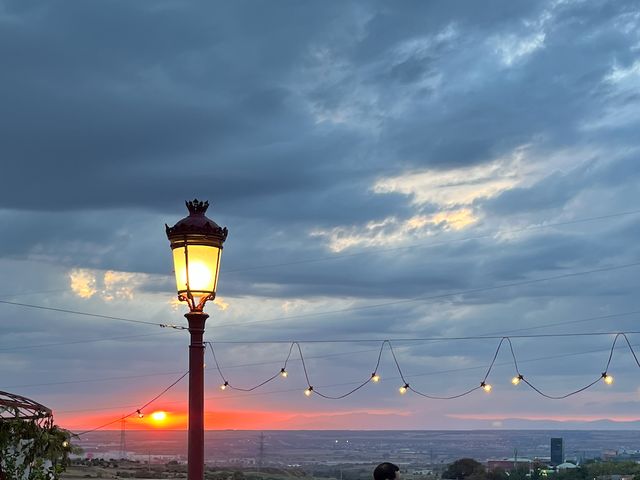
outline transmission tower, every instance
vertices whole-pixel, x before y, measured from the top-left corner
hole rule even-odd
[[[264,434],[265,433],[261,432],[260,437],[259,451],[258,458],[258,472],[260,473],[262,469],[263,465],[264,457]]]
[[[126,442],[125,437],[126,423],[126,419],[124,415],[123,415],[121,419],[121,424],[120,445],[120,458],[125,460],[126,456]]]

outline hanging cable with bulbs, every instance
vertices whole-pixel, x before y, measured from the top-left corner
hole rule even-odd
[[[515,387],[524,382],[536,393],[546,398],[556,400],[564,399],[591,388],[601,380],[608,385],[613,384],[614,378],[608,371],[618,339],[623,338],[636,364],[640,369],[640,361],[633,348],[625,332],[619,332],[615,335],[604,370],[597,379],[580,388],[561,395],[551,395],[546,393],[524,376],[519,367],[511,336],[501,337],[488,368],[479,384],[460,393],[448,396],[442,396],[426,393],[412,386],[405,376],[390,340],[382,340],[373,371],[369,377],[350,390],[340,395],[329,395],[324,393],[312,384],[300,342],[295,341],[291,342],[284,364],[280,371],[252,387],[244,388],[233,386],[224,374],[216,356],[212,342],[207,342],[217,369],[223,381],[221,390],[231,389],[246,392],[252,391],[272,381],[279,376],[286,378],[288,374],[286,368],[292,354],[294,347],[298,350],[300,360],[303,367],[304,376],[307,386],[304,391],[305,396],[309,397],[315,394],[323,398],[334,400],[342,399],[351,395],[370,383],[377,383],[381,380],[378,372],[384,347],[388,346],[400,378],[403,383],[398,390],[403,395],[410,391],[422,397],[435,400],[452,400],[466,396],[480,389],[487,393],[491,393],[493,386],[488,381],[500,352],[505,342],[508,344],[516,375],[510,381]],[[568,336],[571,334],[544,334],[542,335],[520,335],[513,338],[535,338],[545,336]],[[593,335],[608,335],[612,333],[577,333],[576,336]],[[496,338],[494,337],[477,337],[481,338]]]
[[[571,336],[571,334],[520,335],[512,337],[501,337],[490,364],[479,384],[459,394],[448,396],[438,396],[425,393],[413,387],[408,381],[403,372],[391,341],[383,339],[379,348],[374,369],[370,376],[355,387],[343,394],[334,396],[325,394],[312,385],[301,345],[296,341],[291,342],[288,353],[281,368],[276,373],[265,380],[250,388],[243,388],[232,385],[224,374],[216,356],[212,342],[206,342],[210,349],[219,375],[223,378],[222,390],[231,389],[243,392],[251,392],[279,377],[284,378],[288,377],[287,365],[291,359],[293,349],[297,348],[307,384],[304,394],[309,397],[315,394],[326,399],[342,399],[354,393],[370,383],[379,383],[381,378],[378,372],[384,347],[388,346],[400,378],[403,383],[398,389],[400,394],[405,394],[410,391],[420,396],[435,400],[450,400],[462,397],[480,389],[487,393],[491,392],[493,388],[488,379],[496,363],[499,353],[505,342],[508,343],[515,375],[510,381],[515,387],[523,383],[527,385],[535,392],[545,398],[555,400],[564,399],[589,389],[601,381],[607,385],[612,385],[614,381],[614,376],[608,372],[618,340],[622,337],[636,365],[640,368],[640,361],[627,335],[634,332],[622,332],[616,333],[606,332],[604,333],[578,333],[574,336],[597,335],[615,335],[612,343],[604,370],[595,380],[578,389],[562,395],[552,395],[548,394],[532,383],[520,370],[512,339],[517,338],[560,337]],[[188,370],[157,395],[140,407],[123,416],[97,427],[73,435],[80,436],[101,429],[134,415],[140,418],[144,418],[144,409],[166,393],[188,375]],[[494,337],[476,337],[481,340]],[[470,339],[475,337],[459,337],[465,339]]]
[[[144,416],[143,410],[161,397],[188,375],[189,371],[186,371],[185,373],[163,390],[157,395],[137,409],[129,413],[114,420],[94,428],[77,433],[72,434],[77,437],[96,431],[135,415],[139,418],[143,418]]]

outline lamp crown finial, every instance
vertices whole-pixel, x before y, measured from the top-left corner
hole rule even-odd
[[[200,201],[196,198],[192,201],[186,201],[185,203],[191,215],[197,215],[199,214],[204,215],[209,205],[209,201]]]

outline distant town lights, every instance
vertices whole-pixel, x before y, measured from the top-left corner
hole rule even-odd
[[[482,388],[486,393],[490,393],[492,389],[492,385],[484,382],[483,380],[480,385]]]
[[[603,372],[602,374],[602,378],[605,384],[610,385],[614,383],[614,377],[606,372]]]

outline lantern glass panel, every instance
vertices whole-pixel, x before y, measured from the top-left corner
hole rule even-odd
[[[215,294],[217,284],[221,249],[213,246],[187,244],[173,249],[173,255],[177,289],[180,294],[186,293],[190,291],[193,296],[203,296],[211,294]],[[188,266],[188,277],[187,274],[187,264]]]

